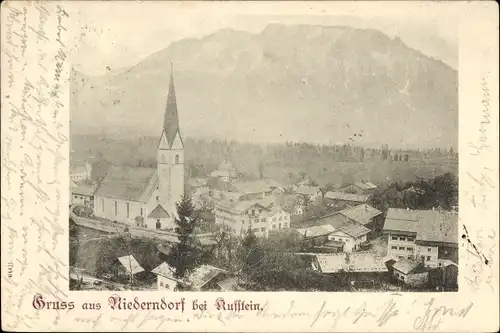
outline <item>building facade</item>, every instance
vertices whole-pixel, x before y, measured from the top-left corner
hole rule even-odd
[[[268,237],[270,232],[277,232],[290,229],[290,215],[278,205],[260,200],[255,201],[249,200],[225,199],[215,204],[215,223],[219,225],[225,225],[236,234],[243,235],[248,229],[252,229],[257,237]]]
[[[414,260],[422,263],[429,268],[433,268],[442,266],[445,260],[451,260],[458,263],[458,215],[453,212],[448,212],[433,210],[410,210],[390,208],[387,213],[383,231],[388,236],[388,255],[396,260],[407,259]]]

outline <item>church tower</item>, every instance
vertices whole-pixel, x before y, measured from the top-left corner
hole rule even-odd
[[[159,202],[170,215],[176,216],[176,205],[184,194],[184,147],[180,132],[177,106],[173,76],[173,65],[171,65],[171,72],[168,95],[163,127],[157,154],[157,169],[159,180]]]

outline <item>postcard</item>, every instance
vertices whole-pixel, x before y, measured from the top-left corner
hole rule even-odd
[[[6,331],[255,332],[497,332],[499,327],[498,174],[498,10],[493,2],[420,2],[206,1],[4,1],[1,8],[2,194],[2,329]]]

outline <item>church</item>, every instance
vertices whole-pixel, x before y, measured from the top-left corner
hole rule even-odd
[[[124,166],[111,166],[97,188],[94,195],[94,216],[108,220],[153,229],[171,230],[175,228],[176,206],[184,194],[184,147],[180,131],[177,106],[173,76],[173,70],[171,69],[169,88],[163,126],[157,150],[157,168],[132,167]]]

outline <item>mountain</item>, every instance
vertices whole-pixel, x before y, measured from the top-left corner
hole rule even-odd
[[[379,147],[383,142],[392,147],[458,147],[458,76],[456,71],[441,61],[426,56],[408,47],[398,38],[391,39],[377,30],[363,30],[346,27],[332,27],[301,25],[291,26],[272,24],[258,34],[226,29],[200,39],[183,39],[150,56],[131,68],[110,71],[105,76],[91,77],[73,70],[71,76],[71,132],[77,134],[94,134],[110,136],[158,135],[161,129],[170,73],[170,62],[174,63],[174,74],[181,129],[183,136],[224,138],[244,141],[302,141],[324,143],[352,143]]]

